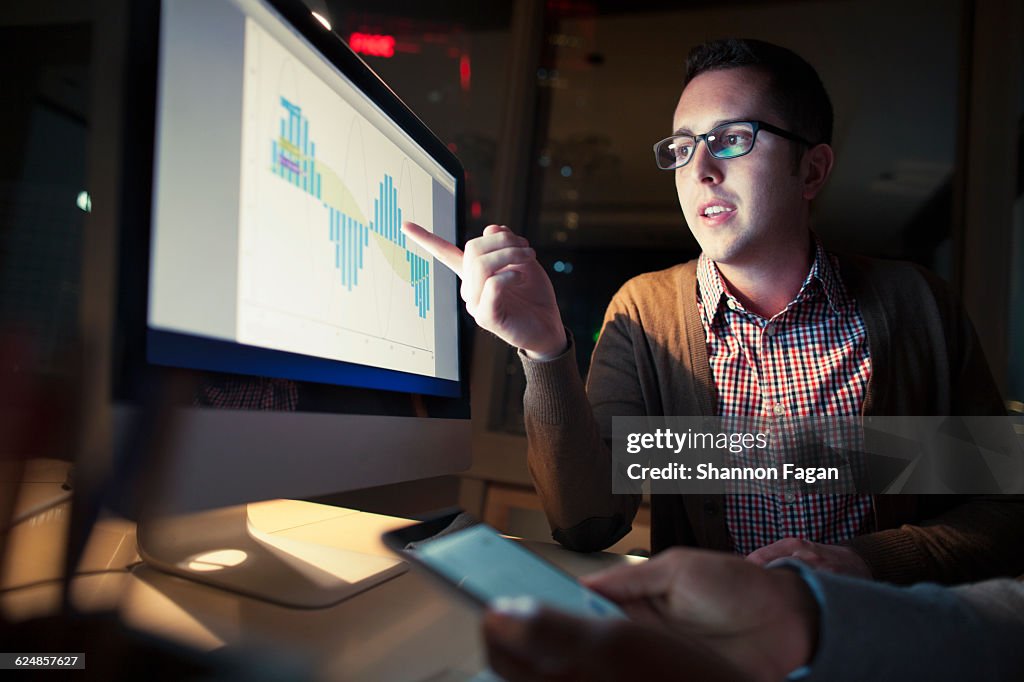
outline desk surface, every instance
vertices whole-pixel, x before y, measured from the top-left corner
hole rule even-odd
[[[272,649],[306,660],[320,679],[369,680],[456,680],[470,677],[483,666],[478,614],[415,571],[408,572],[334,606],[316,610],[289,609],[212,588],[139,565],[130,572],[112,572],[75,578],[74,601],[85,610],[118,608],[128,625],[209,651],[230,644]],[[256,528],[273,535],[385,556],[393,556],[380,541],[380,534],[409,523],[402,519],[297,501],[277,500],[249,505],[250,521]],[[2,581],[7,588],[58,576],[67,509],[58,509],[16,527]],[[119,519],[100,521],[81,566],[82,572],[120,568],[136,561],[133,525]],[[57,606],[58,584],[51,583],[8,592],[1,603],[9,618],[17,620],[52,611]],[[530,547],[574,575],[583,575],[632,558],[608,554],[580,555],[549,543],[527,543]]]

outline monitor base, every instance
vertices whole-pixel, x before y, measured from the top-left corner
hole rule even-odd
[[[399,560],[274,536],[257,530],[250,524],[246,504],[204,512],[139,520],[137,532],[139,553],[148,565],[159,570],[267,602],[294,608],[322,608],[334,605],[358,593],[405,572],[408,566]]]

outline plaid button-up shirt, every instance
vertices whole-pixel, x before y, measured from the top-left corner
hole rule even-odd
[[[838,262],[815,240],[815,260],[795,299],[769,320],[744,309],[741,303],[728,292],[714,262],[702,253],[697,268],[699,309],[705,333],[708,358],[718,394],[718,415],[754,417],[853,416],[860,414],[872,368],[864,323],[852,297],[847,293],[838,275]],[[744,555],[787,536],[833,545],[872,530],[872,499],[870,495],[798,494],[781,495],[737,494],[726,495],[725,516],[735,551]]]

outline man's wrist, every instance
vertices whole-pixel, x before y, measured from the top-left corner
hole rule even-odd
[[[564,354],[569,347],[569,343],[568,338],[563,328],[560,343],[553,343],[547,350],[535,351],[528,349],[522,349],[525,355],[531,360],[537,362],[546,362],[554,359]]]
[[[783,674],[791,674],[808,666],[812,660],[817,649],[820,617],[820,605],[811,588],[804,579],[799,571],[785,566],[771,570],[775,577],[784,606],[781,614],[779,631],[786,633],[785,644],[779,651]]]

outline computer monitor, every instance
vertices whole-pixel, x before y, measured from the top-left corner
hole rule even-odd
[[[115,393],[116,432],[127,455],[161,462],[159,479],[139,518],[139,552],[152,566],[282,604],[311,607],[327,605],[403,570],[400,564],[380,557],[328,556],[319,548],[315,566],[249,529],[242,503],[281,497],[299,498],[453,473],[471,464],[467,368],[455,276],[403,237],[400,222],[409,219],[456,243],[462,234],[464,173],[457,159],[369,68],[297,0],[164,0],[134,8],[126,87]],[[184,368],[193,381],[186,396],[153,402],[149,394],[154,368]]]

